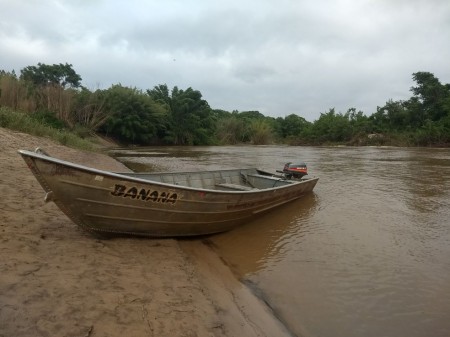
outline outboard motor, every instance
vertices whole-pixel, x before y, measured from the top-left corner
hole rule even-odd
[[[293,178],[300,179],[304,176],[307,175],[307,168],[306,163],[297,163],[299,164],[286,163],[283,169],[283,172],[286,176],[289,179]]]

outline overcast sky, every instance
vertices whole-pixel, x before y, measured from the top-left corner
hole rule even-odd
[[[398,100],[411,98],[412,74],[419,71],[430,71],[443,83],[450,83],[450,0],[194,0],[0,0],[0,69],[19,72],[23,68],[40,62],[47,64],[69,63],[82,78],[82,84],[92,90],[105,89],[117,83],[145,90],[159,84],[199,90],[212,108],[230,111],[258,110],[266,116],[281,117],[294,113],[313,121],[333,107],[339,112],[346,112],[351,106],[369,115],[389,99]]]

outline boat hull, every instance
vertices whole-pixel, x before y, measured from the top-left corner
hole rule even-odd
[[[238,190],[217,190],[212,188],[214,180],[237,172],[231,171],[217,171],[199,176],[199,173],[179,173],[187,177],[199,177],[211,184],[209,188],[191,187],[150,180],[142,176],[129,174],[119,174],[78,165],[33,152],[21,150],[19,152],[45,191],[47,201],[52,201],[75,223],[84,229],[93,232],[126,234],[164,237],[202,235],[227,231],[248,221],[262,213],[296,199],[312,191],[319,178],[286,183],[281,181],[273,188]],[[255,173],[257,169],[243,169],[238,172],[254,183],[264,178]],[[161,173],[159,180],[167,179],[165,175]],[[172,172],[169,178],[173,180],[175,176]]]

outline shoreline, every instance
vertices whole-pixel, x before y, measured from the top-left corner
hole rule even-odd
[[[105,154],[79,151],[60,145],[48,139],[0,128],[0,187],[4,195],[0,204],[0,250],[4,260],[0,265],[1,274],[0,283],[0,336],[144,336],[292,336],[266,305],[235,277],[214,251],[200,240],[185,240],[124,237],[101,239],[85,232],[73,223],[52,203],[44,204],[44,192],[16,151],[20,149],[34,150],[38,145],[55,157],[105,170],[118,171],[128,170],[125,166]]]

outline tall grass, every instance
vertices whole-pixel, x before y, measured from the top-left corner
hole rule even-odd
[[[273,136],[272,134],[272,130],[269,124],[264,120],[255,120],[251,122],[250,127],[250,136],[251,140],[254,145],[264,145],[269,144],[272,140]]]
[[[32,118],[30,114],[16,111],[5,107],[0,107],[0,127],[8,128],[14,130],[37,136],[49,138],[63,145],[78,149],[91,151],[94,150],[94,143],[88,139],[85,139],[80,137],[74,133],[67,130],[58,129],[48,125],[44,121],[34,118]]]

